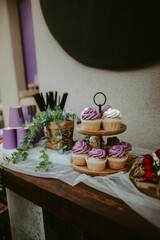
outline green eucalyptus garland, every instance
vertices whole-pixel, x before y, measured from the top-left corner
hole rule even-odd
[[[12,163],[16,163],[20,161],[24,161],[27,158],[29,149],[33,148],[33,143],[39,130],[43,128],[48,125],[51,121],[53,121],[59,126],[65,120],[74,120],[77,116],[73,113],[68,113],[63,110],[58,106],[53,110],[49,108],[46,111],[38,112],[33,120],[29,125],[29,130],[27,135],[26,135],[21,143],[21,146],[17,148],[15,152],[12,153],[10,158],[6,157],[3,159],[7,164]],[[40,152],[42,153],[40,157],[42,159],[44,159],[40,162],[39,166],[37,166],[35,170],[38,171],[46,171],[53,166],[52,162],[49,161],[49,156],[47,155],[45,146],[44,145],[42,149]],[[63,153],[65,146],[60,145],[59,152]],[[60,133],[60,129],[58,129],[59,134],[58,135],[59,138]]]

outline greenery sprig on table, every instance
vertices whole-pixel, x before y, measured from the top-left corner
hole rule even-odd
[[[23,138],[25,139],[21,142],[21,146],[16,149],[16,151],[11,154],[11,157],[6,157],[3,159],[7,164],[12,163],[16,163],[20,161],[24,161],[27,158],[29,149],[33,147],[34,143],[33,143],[36,136],[40,129],[46,127],[53,121],[59,126],[58,131],[59,132],[58,136],[60,139],[60,134],[61,130],[60,129],[60,125],[63,121],[67,121],[71,120],[74,121],[77,116],[72,112],[67,112],[63,110],[58,106],[53,109],[48,108],[46,111],[38,112],[33,120],[29,125],[29,129],[28,134]],[[46,171],[53,166],[52,162],[49,161],[49,158],[46,152],[46,149],[44,145],[41,151],[39,151],[43,154],[39,157],[44,160],[40,162],[39,166],[37,166],[35,170],[38,171]],[[61,144],[59,149],[58,150],[62,153],[64,152],[65,146],[61,146],[63,145]]]
[[[43,159],[38,166],[37,165],[35,171],[38,172],[46,171],[51,168],[53,167],[53,163],[50,161],[49,162],[49,157],[47,153],[46,152],[45,146],[44,148],[39,151],[43,154],[39,157],[42,159]]]

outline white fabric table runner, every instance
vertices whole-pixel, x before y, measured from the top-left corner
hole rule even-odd
[[[98,176],[92,177],[85,174],[82,174],[74,170],[70,165],[70,151],[66,154],[61,154],[57,152],[47,148],[47,154],[49,155],[50,161],[52,161],[54,165],[52,169],[51,169],[46,172],[35,172],[35,167],[43,160],[39,159],[41,152],[40,154],[41,145],[39,144],[30,150],[27,158],[25,161],[14,164],[10,164],[5,167],[15,171],[34,176],[58,179],[72,186],[73,186],[81,182],[91,187],[115,197],[116,197],[122,200],[134,210],[143,217],[154,225],[160,228],[160,201],[157,199],[148,196],[140,192],[132,183],[129,178],[129,173],[120,172],[118,173],[105,176]],[[12,152],[16,150],[8,150],[4,149],[2,144],[0,144],[0,162],[3,162],[3,157],[10,157]],[[145,149],[135,148],[133,150],[134,154],[139,156],[146,153],[149,153],[150,151]]]

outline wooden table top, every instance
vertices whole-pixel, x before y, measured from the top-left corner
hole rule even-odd
[[[160,230],[146,220],[128,206],[122,201],[105,193],[96,190],[82,183],[80,183],[73,187],[59,180],[31,176],[13,171],[3,167],[2,172],[2,178],[4,186],[41,207],[45,210],[61,219],[69,221],[83,230],[88,230],[88,225],[91,225],[90,229],[95,236],[99,236],[99,239],[106,239],[103,237],[111,231],[111,235],[117,232],[119,236],[123,236],[123,234],[135,235],[137,240],[137,235],[141,239],[144,237],[150,239],[157,239],[160,235]]]

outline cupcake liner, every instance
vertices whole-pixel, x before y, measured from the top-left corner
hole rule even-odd
[[[82,129],[85,130],[97,131],[100,130],[101,126],[101,119],[91,120],[82,120],[84,119],[81,120],[82,124]]]
[[[104,170],[105,169],[107,160],[105,159],[100,159],[92,157],[87,157],[86,160],[88,169],[91,171],[95,171],[99,172]]]
[[[107,158],[109,167],[112,169],[117,169],[115,170],[122,169],[125,167],[127,159],[128,159],[128,155],[120,158],[119,156],[119,158],[117,157],[108,156]]]
[[[121,119],[103,119],[102,122],[102,126],[104,130],[112,131],[119,130],[121,127],[121,123],[122,123]]]
[[[85,159],[87,156],[87,154],[78,154],[72,153],[71,156],[74,164],[78,166],[85,166],[86,164],[86,159]]]

